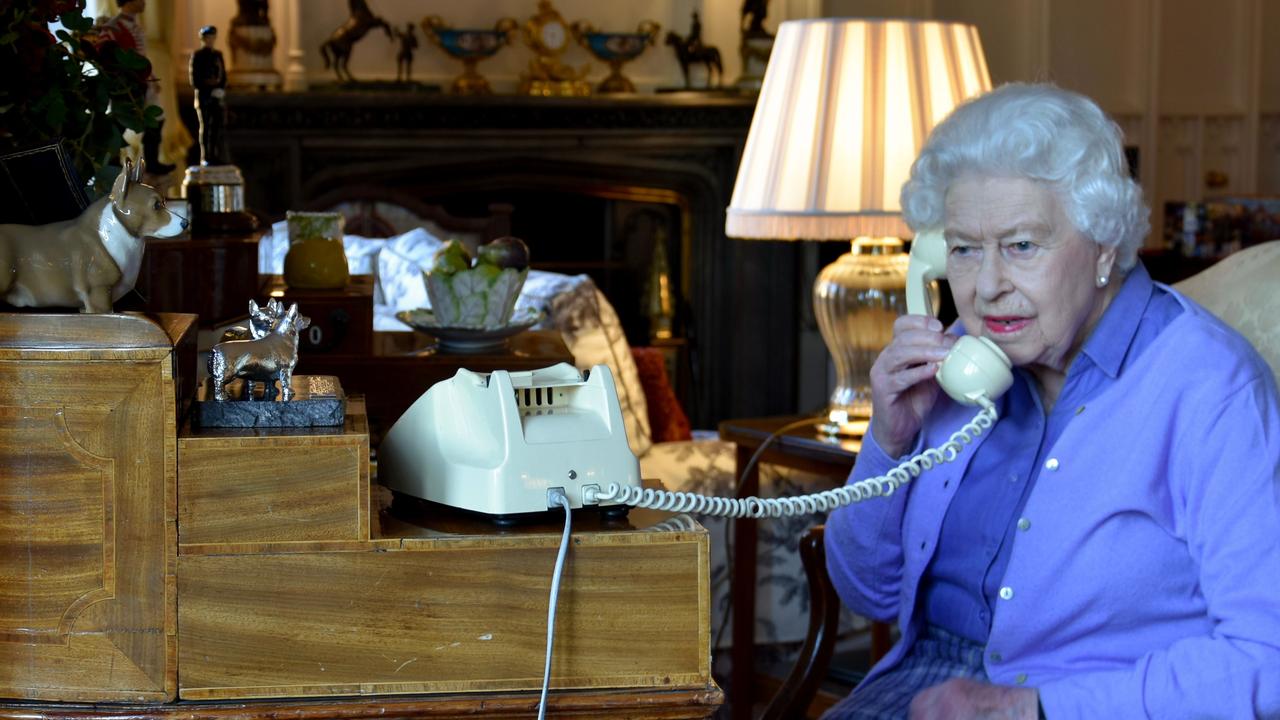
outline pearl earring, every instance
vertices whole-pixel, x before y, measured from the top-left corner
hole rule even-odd
[[[1109,279],[1107,275],[1099,275],[1097,279],[1097,284],[1099,288],[1105,287],[1108,283]]]

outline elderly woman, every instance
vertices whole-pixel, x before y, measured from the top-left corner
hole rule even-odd
[[[943,444],[975,414],[941,393],[933,375],[959,333],[990,338],[1014,365],[1014,384],[995,404],[1000,418],[953,462],[937,466],[888,498],[856,504],[832,513],[826,531],[829,571],[845,604],[866,617],[899,623],[902,639],[829,718],[1081,718],[1280,717],[1280,413],[1273,374],[1247,341],[1190,300],[1151,280],[1135,254],[1149,226],[1140,188],[1127,174],[1118,128],[1090,100],[1051,86],[1010,84],[963,105],[933,131],[901,193],[906,219],[916,231],[941,229],[947,242],[947,274],[960,322],[948,331],[934,318],[908,315],[897,319],[893,340],[872,368],[874,416],[851,482],[882,475],[916,452]]]

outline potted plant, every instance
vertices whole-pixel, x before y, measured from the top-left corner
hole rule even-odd
[[[139,133],[156,126],[162,109],[146,105],[146,81],[152,71],[148,60],[131,49],[124,49],[104,34],[96,33],[92,19],[84,17],[84,0],[8,0],[0,5],[0,76],[6,79],[0,86],[0,154],[61,140],[81,178],[91,178],[94,192],[106,192],[119,169],[119,156],[127,129]],[[49,27],[55,20],[62,25],[55,33]]]

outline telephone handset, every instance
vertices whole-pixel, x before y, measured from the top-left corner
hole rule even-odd
[[[979,397],[984,397],[989,401],[1001,396],[1012,385],[1011,362],[1002,350],[988,338],[965,334],[959,338],[948,355],[943,361],[936,375],[939,384],[950,397],[961,404],[973,406],[980,405]],[[910,314],[934,314],[927,283],[945,276],[947,254],[945,240],[940,230],[930,230],[921,233],[913,239],[907,275],[907,307]]]
[[[939,447],[927,449],[900,463],[888,473],[817,493],[776,498],[723,498],[611,484],[603,493],[594,487],[582,497],[584,504],[611,502],[666,511],[733,517],[777,517],[824,512],[874,497],[888,496],[923,472],[939,464],[955,460],[966,446],[996,422],[997,414],[993,401],[1012,385],[1011,361],[989,338],[967,335],[958,338],[937,372],[938,382],[948,395],[961,404],[982,407],[973,420],[955,432]],[[914,314],[933,314],[927,283],[944,276],[947,256],[945,241],[941,232],[922,232],[912,243],[906,286],[908,312]]]

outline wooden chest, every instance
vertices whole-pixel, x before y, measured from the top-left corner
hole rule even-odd
[[[184,427],[178,439],[180,477],[178,510],[180,543],[190,552],[206,545],[318,541],[369,541],[370,533],[369,437],[362,399],[351,399],[344,427],[271,428],[247,429]]]
[[[272,274],[264,279],[262,304],[267,296],[281,299],[287,308],[290,303],[297,303],[302,314],[310,318],[310,326],[299,335],[300,357],[322,354],[367,356],[372,352],[374,280],[372,275],[353,275],[345,288],[329,290],[310,290],[287,287],[282,276]]]
[[[177,368],[194,368],[194,316],[98,315],[0,314],[0,669],[0,696],[79,701],[160,701],[174,698],[176,690],[176,425],[180,410],[178,398],[190,398],[191,377]]]

